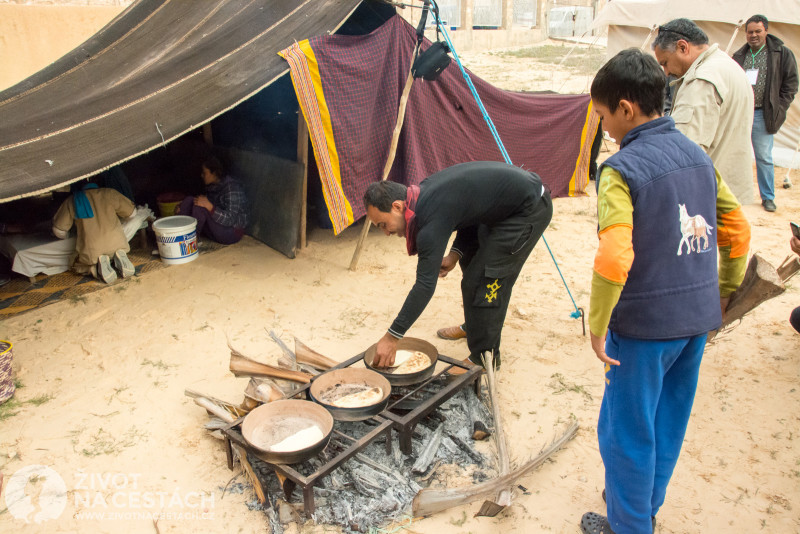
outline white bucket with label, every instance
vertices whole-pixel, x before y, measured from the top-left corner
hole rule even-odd
[[[152,225],[156,238],[159,253],[163,262],[167,264],[181,264],[194,260],[198,254],[196,229],[197,221],[193,216],[177,215],[157,219]]]

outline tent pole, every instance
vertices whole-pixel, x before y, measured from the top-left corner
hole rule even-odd
[[[202,132],[204,141],[208,146],[213,146],[213,137],[211,124],[212,123],[208,122],[202,125]]]
[[[307,245],[307,203],[308,181],[308,148],[309,132],[302,112],[298,111],[298,123],[297,160],[303,167],[302,189],[301,194],[300,218],[298,242],[298,249],[303,250]]]
[[[730,50],[737,35],[740,28],[744,21],[742,20],[741,19],[735,28],[730,40],[725,50],[726,54],[730,55]]]
[[[396,124],[394,129],[388,157],[383,172],[382,181],[386,180],[393,164],[395,158],[398,141],[404,120],[405,111],[408,98],[414,79],[413,74],[410,68],[400,102]],[[354,271],[357,266],[365,239],[369,231],[371,221],[365,216],[363,227],[350,265],[349,270]],[[412,57],[416,57],[416,52],[420,46],[418,42],[415,52]]]

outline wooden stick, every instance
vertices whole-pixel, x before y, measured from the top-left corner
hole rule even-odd
[[[441,444],[444,430],[444,425],[440,424],[423,448],[412,468],[412,472],[420,474],[425,472],[438,451]]]
[[[310,374],[299,371],[294,371],[283,369],[255,361],[241,355],[237,354],[232,351],[229,367],[234,376],[266,377],[282,379],[302,383],[309,383],[312,377]]]
[[[264,490],[252,467],[247,459],[247,452],[236,443],[230,442],[234,453],[238,458],[245,474],[253,486],[256,495],[260,503],[264,504],[266,501]],[[215,404],[207,398],[200,396],[193,398],[196,404],[206,409],[220,419],[228,423],[234,422],[236,418],[222,408]]]
[[[204,398],[218,407],[224,410],[233,416],[233,419],[246,415],[247,411],[243,409],[239,406],[211,396],[191,389],[186,388],[184,392],[185,395],[193,399]]]
[[[497,446],[499,467],[499,474],[501,478],[510,471],[510,462],[507,449],[507,444],[503,428],[499,402],[499,397],[495,380],[494,360],[493,351],[486,351],[482,356],[486,373],[495,426],[495,438]],[[503,488],[497,495],[495,501],[485,501],[477,515],[482,516],[494,517],[503,509],[511,504],[511,488]]]
[[[412,69],[413,61],[412,61],[401,97],[396,124],[394,130],[387,160],[383,172],[382,181],[386,180],[393,164],[395,158],[397,146],[404,119],[408,97],[414,80]],[[349,270],[354,271],[357,266],[363,246],[365,240],[370,228],[371,222],[368,217],[365,217],[363,227],[350,265]],[[419,47],[419,43],[417,43],[412,57],[416,57]]]
[[[484,410],[480,401],[471,388],[464,388],[464,394],[466,401],[466,410],[472,422],[472,439],[478,441],[488,438],[491,434],[487,419],[484,414]]]
[[[307,346],[296,337],[294,338],[295,348],[295,355],[298,362],[307,364],[315,367],[321,370],[328,370],[337,365],[337,362],[315,351]]]
[[[800,259],[797,255],[793,254],[786,258],[777,270],[779,277],[784,284],[800,270]]]
[[[731,294],[729,303],[726,309],[720,329],[738,320],[764,302],[784,292],[785,287],[778,272],[772,265],[757,254],[753,254],[750,260],[743,280],[738,289]],[[709,332],[707,341],[713,340],[719,330]]]
[[[562,436],[545,449],[536,457],[515,470],[502,477],[464,488],[456,488],[443,490],[429,489],[424,489],[417,493],[413,501],[412,508],[414,517],[430,515],[458,506],[469,503],[484,495],[495,492],[509,486],[516,480],[542,464],[554,453],[559,450],[562,446],[576,435],[579,423],[575,420],[566,430]]]

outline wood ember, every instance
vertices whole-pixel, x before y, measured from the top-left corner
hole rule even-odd
[[[426,443],[423,448],[417,460],[412,468],[412,472],[419,474],[426,472],[428,467],[438,452],[441,444],[445,425],[441,424]]]

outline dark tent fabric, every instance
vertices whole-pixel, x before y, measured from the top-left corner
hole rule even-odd
[[[298,40],[335,31],[362,0],[138,0],[85,43],[45,69],[0,94],[0,203],[37,194],[91,175],[160,146],[201,125],[257,93],[287,71],[287,64],[277,53]]]
[[[397,117],[398,104],[407,75],[416,37],[415,29],[397,14],[369,35],[349,36],[337,35],[317,36],[297,44],[282,52],[289,62],[296,91],[309,127],[331,220],[337,234],[364,215],[363,194],[370,183],[381,179]],[[589,95],[532,94],[504,91],[470,73],[472,80],[513,163],[518,166],[538,173],[556,196],[581,195],[588,180],[589,154],[597,127],[597,116],[591,111]],[[416,184],[431,174],[458,163],[483,160],[502,161],[503,157],[456,63],[452,61],[436,81],[415,80],[410,93],[395,160],[387,179],[408,184]],[[426,39],[423,49],[431,45]]]

